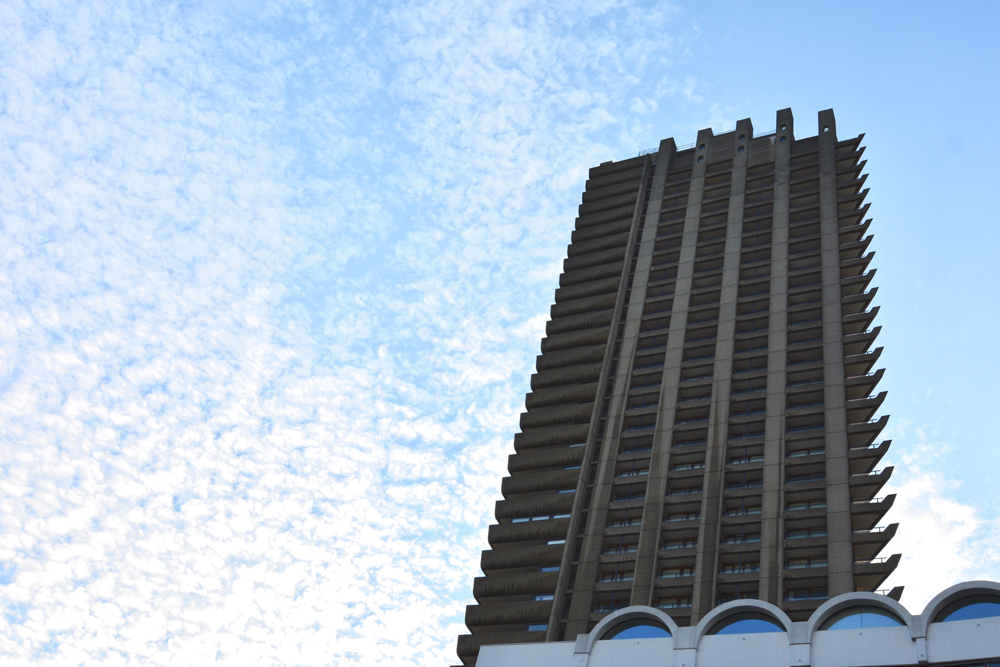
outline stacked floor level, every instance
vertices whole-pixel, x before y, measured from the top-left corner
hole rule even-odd
[[[521,421],[489,540],[466,621],[472,634],[459,637],[459,657],[472,665],[482,644],[567,640],[588,632],[606,615],[628,605],[657,606],[682,626],[696,623],[716,605],[739,598],[758,598],[782,607],[794,621],[805,619],[828,597],[855,591],[875,591],[895,567],[899,557],[878,558],[896,527],[876,528],[894,498],[875,498],[892,469],[874,470],[890,443],[875,443],[888,418],[872,419],[886,395],[874,391],[883,371],[871,372],[877,361],[873,274],[860,137],[838,142],[833,112],[820,112],[818,135],[796,141],[791,110],[782,110],[774,132],[755,137],[749,119],[717,137],[705,129],[694,146],[679,150],[669,138],[654,153],[592,168]]]

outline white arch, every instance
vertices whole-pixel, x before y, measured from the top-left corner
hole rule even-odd
[[[837,613],[850,608],[863,606],[876,607],[887,610],[904,622],[910,632],[911,638],[916,638],[919,623],[902,604],[895,600],[886,596],[869,592],[855,592],[842,594],[832,598],[816,609],[806,622],[807,637],[811,638],[825,620]]]
[[[933,598],[925,607],[920,619],[919,636],[926,636],[927,630],[937,614],[946,606],[959,599],[979,594],[990,594],[1000,598],[1000,583],[983,580],[975,580],[956,584],[946,589]]]
[[[648,620],[666,627],[673,638],[678,635],[678,625],[666,613],[653,607],[636,605],[623,608],[612,613],[601,620],[589,634],[578,637],[575,653],[591,653],[595,643],[602,638],[610,629],[627,622],[638,620]],[[581,643],[580,638],[587,638]]]
[[[694,639],[696,647],[708,631],[724,618],[741,613],[750,612],[761,614],[770,617],[779,625],[784,628],[785,633],[790,636],[793,627],[790,618],[778,607],[765,601],[754,599],[739,599],[722,604],[711,611],[697,624]]]

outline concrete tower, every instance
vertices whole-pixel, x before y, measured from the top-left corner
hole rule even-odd
[[[894,498],[874,498],[892,470],[875,470],[890,442],[875,443],[888,418],[872,419],[886,395],[874,392],[883,371],[871,372],[877,361],[873,276],[861,136],[838,142],[833,111],[819,112],[817,135],[796,140],[791,110],[778,111],[775,131],[756,137],[749,118],[721,136],[702,129],[694,145],[679,147],[669,138],[649,154],[592,168],[521,420],[489,540],[466,621],[471,633],[458,638],[458,657],[471,666],[481,645],[569,640],[589,631],[608,614],[632,604],[664,610],[678,626],[694,625],[720,603],[752,597],[779,606],[794,621],[803,621],[828,598],[857,591],[875,591],[895,567],[899,557],[877,558],[896,528],[875,528]]]

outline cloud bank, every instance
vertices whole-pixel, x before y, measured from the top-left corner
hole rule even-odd
[[[668,31],[673,9],[592,3],[540,8],[527,3],[357,5],[278,4],[256,8],[54,2],[0,8],[0,212],[2,216],[0,528],[0,654],[6,664],[439,664],[453,659],[453,649],[540,330],[586,167],[640,140],[642,128],[621,117],[650,74],[665,75],[676,46]]]
[[[674,7],[623,2],[359,3],[286,2],[252,7],[53,1],[0,6],[0,484],[0,654],[7,665],[231,664],[235,665],[448,664],[453,652],[527,382],[587,167],[648,147],[654,114],[668,107],[690,127],[729,121],[732,110],[706,106],[685,61],[697,32],[686,29]],[[940,530],[973,544],[982,523],[945,497],[895,510],[940,517]],[[921,491],[938,483],[919,474],[907,483]]]

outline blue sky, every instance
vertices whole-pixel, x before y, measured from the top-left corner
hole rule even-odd
[[[725,131],[747,116],[763,131],[773,128],[775,110],[791,106],[806,137],[819,110],[834,107],[841,137],[866,132],[887,400],[900,532],[892,546],[905,557],[892,583],[908,586],[902,601],[914,610],[948,583],[975,577],[1000,578],[997,436],[993,424],[998,358],[998,134],[989,130],[998,103],[998,8],[986,3],[809,3],[469,2],[209,4],[75,2],[0,2],[0,523],[0,654],[5,664],[449,665],[535,357],[588,167],[631,156],[670,135],[687,144],[703,126]]]

